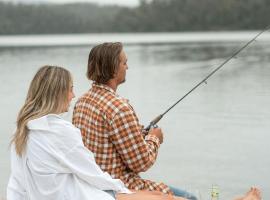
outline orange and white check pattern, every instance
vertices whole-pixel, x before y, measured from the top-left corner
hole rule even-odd
[[[143,128],[139,123],[138,119],[133,109],[126,99],[124,99],[117,95],[110,87],[101,84],[93,83],[92,88],[78,100],[75,106],[73,114],[73,124],[81,130],[83,141],[87,148],[94,153],[97,164],[101,167],[102,170],[108,172],[112,177],[121,179],[129,189],[142,190],[159,191],[171,194],[169,187],[162,183],[158,183],[148,180],[143,179],[139,176],[139,172],[143,172],[150,168],[155,162],[160,144],[158,138],[150,135],[144,136],[142,132]]]

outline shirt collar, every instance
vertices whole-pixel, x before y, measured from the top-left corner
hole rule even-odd
[[[116,94],[116,92],[110,87],[104,84],[96,83],[98,82],[93,82],[92,85],[94,87],[101,88],[99,89],[104,89],[114,94]]]
[[[52,117],[60,118],[61,120],[61,117],[59,115],[55,114],[50,114],[43,116],[39,118],[31,120],[27,123],[27,128],[31,130],[50,130],[49,123],[49,118]]]
[[[119,96],[112,88],[104,84],[96,83],[98,82],[93,82],[92,85],[92,87],[96,87],[97,88],[106,90],[112,93],[116,96],[121,99],[127,103],[129,103],[129,100]]]

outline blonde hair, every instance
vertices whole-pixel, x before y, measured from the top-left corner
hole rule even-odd
[[[26,99],[24,104],[20,110],[17,119],[17,128],[13,138],[11,142],[15,144],[15,149],[18,155],[21,156],[25,150],[27,142],[29,129],[27,127],[27,123],[31,120],[36,119],[48,114],[53,113],[62,113],[68,103],[68,94],[70,86],[72,83],[72,79],[71,75],[69,71],[61,67],[55,66],[42,66],[38,71],[31,82]]]

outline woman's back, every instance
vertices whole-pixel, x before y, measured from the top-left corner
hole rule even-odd
[[[79,130],[70,123],[64,120],[59,115],[47,115],[35,120],[29,121],[28,126],[29,132],[26,151],[22,157],[18,157],[14,150],[12,153],[12,174],[17,173],[13,176],[18,180],[10,180],[9,187],[19,191],[27,191],[27,195],[29,199],[38,200],[45,200],[89,199],[114,199],[103,190],[110,189],[121,190],[122,184],[116,180],[112,179],[108,174],[102,172],[95,163],[93,155],[83,145]]]

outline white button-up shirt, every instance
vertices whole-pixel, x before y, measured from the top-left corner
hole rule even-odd
[[[119,179],[112,179],[110,175],[102,171],[96,163],[93,154],[88,149],[84,147],[79,129],[75,128],[71,123],[63,119],[58,115],[50,114],[28,122],[27,126],[29,130],[27,145],[26,150],[22,157],[18,157],[12,145],[11,152],[11,174],[7,190],[7,200],[96,200],[113,200],[112,196],[102,190],[113,190],[122,193],[131,193]]]

